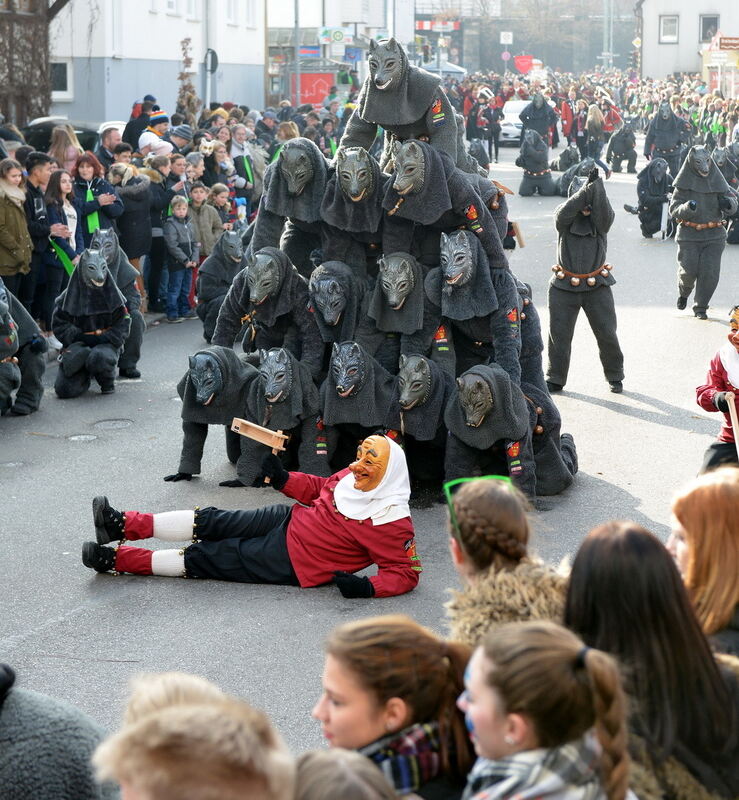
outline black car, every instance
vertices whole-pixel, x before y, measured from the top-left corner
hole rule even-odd
[[[28,145],[41,152],[47,152],[50,146],[53,127],[62,124],[69,124],[73,127],[81,146],[84,150],[94,151],[98,145],[99,139],[98,131],[99,125],[90,123],[71,121],[65,118],[53,117],[43,117],[35,120],[21,130]]]

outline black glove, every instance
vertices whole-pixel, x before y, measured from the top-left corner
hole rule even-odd
[[[285,485],[289,477],[289,472],[285,470],[279,457],[273,453],[269,452],[263,457],[261,465],[261,472],[262,482],[266,477],[270,478],[270,485],[280,491]]]
[[[691,211],[695,211],[697,207],[697,204],[695,200],[690,200],[689,202],[688,200],[688,205]]]
[[[597,180],[599,176],[599,172],[598,167],[593,167],[588,174],[588,182],[589,184],[593,183]]]
[[[729,402],[726,397],[726,392],[717,392],[713,398],[713,403],[717,410],[725,413],[729,413]]]
[[[86,346],[91,348],[95,346],[100,343],[97,335],[93,334],[89,334],[81,333],[77,338],[77,340]]]
[[[169,482],[177,482],[182,480],[191,481],[193,476],[190,473],[178,472],[164,477],[164,481]]]
[[[733,198],[728,196],[724,195],[719,198],[719,205],[722,210],[730,210],[733,206]]]
[[[234,479],[232,480],[227,480],[219,482],[219,486],[224,487],[232,488],[245,487],[245,484],[238,479]]]
[[[35,333],[28,343],[30,351],[34,353],[46,353],[48,350],[48,344],[45,338]]]
[[[374,588],[369,578],[357,576],[343,571],[334,571],[335,582],[341,593],[346,598],[369,598],[374,596]]]

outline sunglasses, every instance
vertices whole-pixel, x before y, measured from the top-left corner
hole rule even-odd
[[[467,483],[485,480],[493,480],[507,485],[508,488],[513,486],[511,478],[507,476],[491,475],[484,476],[464,477],[445,482],[443,485],[443,490],[450,516],[452,524],[458,536],[461,536],[454,509],[453,497],[456,492],[462,485]]]

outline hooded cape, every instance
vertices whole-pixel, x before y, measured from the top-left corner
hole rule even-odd
[[[90,327],[101,328],[110,327],[113,313],[122,307],[126,306],[125,298],[117,286],[112,274],[109,269],[104,285],[100,287],[89,286],[80,278],[79,270],[75,269],[70,277],[67,288],[57,299],[57,306],[72,318],[88,317]]]
[[[527,403],[520,389],[512,384],[508,373],[501,367],[494,363],[489,365],[479,365],[468,370],[465,374],[482,378],[490,388],[493,399],[493,407],[479,427],[470,427],[466,424],[464,412],[460,404],[459,393],[455,392],[448,403],[444,417],[448,430],[469,447],[481,450],[489,449],[498,441],[503,439],[517,441],[525,437],[529,424]]]
[[[279,158],[267,167],[265,172],[262,203],[268,211],[282,217],[289,217],[307,223],[321,222],[321,204],[325,194],[328,175],[328,163],[314,142],[304,138],[290,139],[284,146],[282,150],[298,148],[304,150],[310,158],[314,170],[313,178],[300,195],[294,197],[288,193],[287,186],[280,169]]]
[[[350,519],[359,520],[371,519],[375,526],[387,524],[410,516],[409,502],[410,494],[410,482],[404,451],[392,439],[385,437],[390,446],[390,455],[385,474],[376,489],[364,492],[354,489],[354,476],[351,472],[339,480],[334,491],[334,501],[339,512]]]
[[[342,231],[354,233],[375,233],[379,229],[383,214],[382,202],[387,176],[382,173],[378,162],[370,155],[370,162],[372,174],[372,191],[359,202],[354,202],[343,193],[338,175],[335,171],[328,181],[320,210],[320,215],[324,222]]]
[[[250,310],[255,312],[255,321],[262,327],[271,328],[278,318],[292,312],[298,302],[305,302],[307,298],[307,281],[300,274],[284,252],[274,247],[265,247],[257,252],[269,254],[278,265],[280,285],[278,292],[268,298],[259,305],[255,305],[250,302]],[[306,295],[305,299],[299,295]]]
[[[223,378],[223,388],[207,407],[195,402],[195,389],[190,379],[189,368],[178,384],[177,391],[182,400],[181,416],[184,421],[212,425],[230,425],[234,417],[243,417],[246,406],[246,397],[250,382],[258,378],[258,370],[248,362],[246,355],[239,356],[232,349],[219,346],[213,346],[198,351],[193,355],[204,354],[213,356],[219,364]]]
[[[322,339],[324,343],[340,342],[353,340],[360,320],[361,309],[365,295],[365,283],[357,278],[355,271],[341,261],[328,261],[316,267],[312,274],[311,278],[332,278],[339,284],[345,293],[346,305],[337,326],[328,325],[321,314],[314,308],[313,315]]]
[[[248,265],[245,254],[238,263],[223,254],[223,236],[220,236],[216,242],[211,253],[199,268],[198,273],[199,281],[198,299],[204,303],[226,293],[233,282],[236,275]]]
[[[702,194],[728,194],[730,190],[729,186],[720,170],[712,158],[709,159],[709,175],[704,177],[698,174],[691,166],[691,155],[689,151],[673,183],[675,189]]]
[[[671,179],[666,169],[661,181],[656,181],[653,174],[656,165],[658,161],[665,161],[662,159],[654,158],[637,174],[637,179],[639,183],[646,182],[647,190],[647,194],[657,196],[666,194],[671,184]]]
[[[414,257],[405,254],[411,264],[414,277],[414,288],[406,298],[402,308],[398,310],[391,308],[382,289],[380,277],[377,279],[369,301],[368,316],[374,320],[378,330],[385,332],[395,332],[403,334],[412,334],[421,329],[423,325],[424,307],[424,276],[422,267]]]
[[[450,397],[453,393],[455,384],[451,375],[439,367],[434,360],[426,359],[431,371],[431,388],[429,397],[425,402],[406,411],[398,405],[396,396],[391,423],[393,428],[401,430],[404,435],[410,435],[417,441],[432,441],[436,436],[443,421],[444,412]]]

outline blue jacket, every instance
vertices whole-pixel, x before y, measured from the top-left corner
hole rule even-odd
[[[67,239],[54,236],[50,237],[72,260],[83,252],[85,245],[83,234],[83,220],[82,205],[77,197],[72,197],[71,202],[77,212],[78,218],[75,234],[74,248]],[[49,203],[47,207],[47,217],[49,225],[60,223],[66,225],[68,221],[62,206],[56,203]],[[53,247],[49,246],[42,255],[43,264],[64,269]]]
[[[81,225],[85,248],[89,245],[92,235],[88,230],[87,217],[94,212],[98,211],[100,227],[104,229],[115,227],[114,220],[124,212],[124,205],[112,185],[102,178],[95,177],[89,182],[77,177],[74,182],[74,190],[76,198],[80,201],[82,210]],[[102,207],[96,197],[107,193],[116,195],[116,200],[113,204]],[[85,200],[88,188],[92,190],[93,200],[89,201]]]

